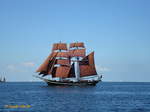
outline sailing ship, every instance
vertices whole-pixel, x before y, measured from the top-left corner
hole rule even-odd
[[[1,76],[0,81],[1,82],[6,82],[5,76],[3,79]]]
[[[61,43],[61,42],[59,43],[54,43],[52,48],[52,52],[50,54],[46,59],[42,65],[35,71],[39,73],[39,76],[35,76],[37,77],[44,81],[49,85],[95,85],[99,82],[101,81],[102,75],[98,75],[96,71],[94,60],[94,52],[89,53],[91,54],[86,55],[86,50],[85,46],[83,42],[79,42],[71,43],[68,48],[66,43]],[[49,76],[49,78],[45,78],[45,76]]]

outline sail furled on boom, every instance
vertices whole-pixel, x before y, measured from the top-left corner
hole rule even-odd
[[[84,43],[82,42],[75,42],[77,43],[72,43],[70,44],[70,48],[79,47],[85,48]]]
[[[53,46],[52,51],[57,50],[69,50],[67,48],[67,44],[65,43],[57,43],[53,44]]]
[[[94,52],[91,53],[80,61],[79,63],[80,69],[80,77],[88,76],[97,75],[97,74],[94,61]]]

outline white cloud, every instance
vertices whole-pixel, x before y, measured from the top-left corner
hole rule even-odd
[[[7,66],[7,70],[13,72],[24,72],[30,70],[28,69],[27,68],[27,67],[30,68],[34,66],[35,64],[32,62],[23,62],[25,63],[17,64],[11,64]]]
[[[33,67],[35,65],[34,62],[25,62],[24,61],[23,66],[28,67]]]
[[[98,64],[96,67],[97,71],[102,72],[106,72],[110,71],[110,68],[102,66],[98,66]]]
[[[15,66],[13,65],[8,65],[7,68],[11,70],[14,70],[15,68]]]
[[[21,70],[15,65],[8,65],[7,68],[9,71],[16,72],[21,72]]]

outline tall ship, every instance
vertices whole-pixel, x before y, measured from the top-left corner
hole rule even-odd
[[[59,42],[61,43],[54,43],[50,54],[37,70],[35,71],[39,73],[39,75],[35,77],[37,77],[44,81],[49,85],[95,85],[102,80],[102,75],[98,75],[96,71],[94,60],[94,52],[89,53],[91,54],[86,55],[86,50],[85,46],[83,42],[80,42],[70,43],[69,48],[68,48],[66,43],[63,43]],[[44,78],[47,77],[48,75],[48,78]]]

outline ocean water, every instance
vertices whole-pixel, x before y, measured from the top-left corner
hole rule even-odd
[[[105,82],[99,83],[95,86],[80,86],[82,87],[74,86],[48,86],[43,82],[10,82],[6,83],[0,83],[0,112],[150,112],[150,83],[124,82]],[[15,105],[19,106],[15,108],[10,106],[15,106]],[[27,108],[27,105],[32,106]],[[21,105],[23,105],[26,107],[21,107]]]

